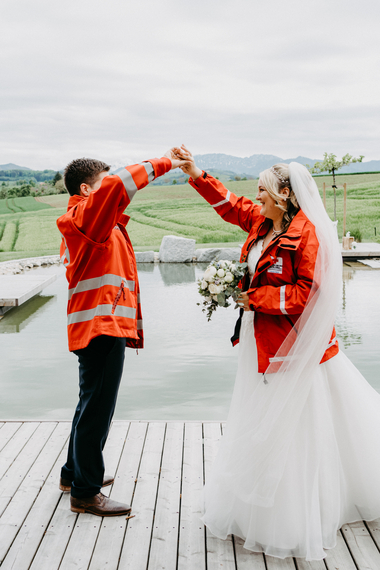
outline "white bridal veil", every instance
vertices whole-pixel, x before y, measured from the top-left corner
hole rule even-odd
[[[235,484],[236,493],[245,501],[258,506],[269,507],[273,505],[275,493],[282,476],[291,443],[313,382],[318,382],[321,373],[319,364],[329,343],[334,324],[341,289],[342,263],[340,249],[335,227],[326,213],[315,182],[306,168],[299,163],[293,162],[289,164],[290,183],[302,210],[315,227],[319,245],[312,288],[304,311],[296,325],[297,333],[289,334],[275,356],[276,366],[272,364],[267,371],[266,376],[268,383],[261,382],[254,392],[251,404],[251,416],[245,425],[243,413],[241,423],[237,426],[232,427],[233,433],[226,432],[227,446],[229,437],[236,443],[230,447],[228,465],[234,465],[234,473],[239,472],[239,480]],[[243,448],[252,458],[250,469],[241,454]],[[220,476],[227,479],[233,475],[227,469]],[[279,370],[277,362],[281,362]]]

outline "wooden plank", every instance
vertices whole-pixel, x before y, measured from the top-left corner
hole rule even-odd
[[[379,518],[372,521],[366,521],[365,524],[367,527],[371,535],[379,550],[380,550],[380,518]]]
[[[342,533],[358,570],[379,570],[380,566],[380,554],[371,536],[363,522],[361,521],[342,526]]]
[[[22,425],[22,423],[20,422],[8,422],[3,424],[3,426],[0,431],[0,451],[4,448],[17,431]]]
[[[226,541],[216,537],[206,528],[207,562],[207,570],[220,569],[221,565],[224,570],[235,570],[235,558],[233,544],[231,536],[227,537]],[[204,455],[205,477],[206,482],[217,453],[219,442],[221,438],[221,426],[219,422],[212,424],[204,424],[203,428],[204,434]]]
[[[180,517],[180,528],[178,552],[178,570],[205,570],[205,531],[204,526],[201,520],[202,513],[201,509],[202,503],[203,475],[203,448],[202,444],[203,436],[201,423],[186,423],[185,426],[182,483],[182,493]]]
[[[139,470],[148,424],[144,423],[133,422],[130,426],[116,475],[114,484],[112,488],[111,497],[117,500],[132,504],[134,491]],[[103,520],[97,542],[94,551],[89,570],[103,570],[108,567],[109,569],[117,568],[121,552],[126,529],[129,521],[122,517],[116,517]]]
[[[24,447],[22,453],[19,454],[7,471],[1,481],[0,490],[0,516],[1,516],[26,475],[43,448],[47,440],[57,425],[56,423],[47,423],[39,425]]]
[[[37,422],[26,422],[15,433],[15,434],[3,448],[0,454],[0,480],[12,464],[18,455],[40,424]]]
[[[270,556],[265,556],[266,563],[267,567],[267,570],[296,570],[294,559],[290,557],[283,559],[277,558]]]
[[[325,563],[328,570],[335,570],[339,569],[346,570],[357,570],[349,550],[346,544],[340,531],[338,531],[337,536],[337,542],[336,546],[332,549],[326,550],[326,554]]]
[[[266,570],[266,568],[263,554],[246,550],[243,545],[244,545],[244,541],[239,537],[234,536],[234,542],[236,562],[236,566],[237,570]]]
[[[166,424],[159,423],[155,424],[149,424],[137,481],[133,502],[133,511],[137,516],[129,520],[119,566],[117,570],[146,570],[148,560],[157,493]]]
[[[0,519],[0,534],[1,538],[0,547],[0,561],[2,561],[16,536],[50,472],[69,435],[69,431],[67,426],[58,424],[46,443],[38,457],[2,515]]]
[[[87,570],[91,560],[102,521],[101,517],[96,516],[86,513],[79,515],[76,521],[60,566],[60,570]],[[104,454],[106,464],[108,468],[108,473],[115,474],[124,445],[127,431],[129,427],[129,423],[116,425],[111,427]],[[102,489],[102,493],[109,496],[111,488],[109,487]]]
[[[148,569],[153,570],[177,570],[177,553],[181,484],[184,427],[183,423],[172,423],[167,426],[165,438],[160,480],[155,514]]]
[[[48,528],[51,518],[61,500],[68,500],[68,493],[63,497],[58,485],[61,468],[65,461],[67,453],[67,443],[58,457],[47,479],[22,526],[3,563],[2,570],[29,570],[31,562],[33,570],[54,570],[54,559],[62,543],[66,548],[65,533],[69,524],[73,525],[77,516],[66,508],[64,513],[70,513],[71,521],[67,519],[60,535],[55,548],[51,548],[47,551],[40,547],[41,540],[46,538],[46,533],[51,532]],[[61,558],[60,557],[57,564],[57,569]]]
[[[323,560],[313,561],[306,561],[305,559],[297,558],[296,559],[296,564],[297,570],[326,570],[326,568],[325,564]]]
[[[29,274],[25,275],[0,275],[0,306],[19,306],[42,291],[46,287],[56,280],[57,276],[54,274],[48,276],[44,275]]]

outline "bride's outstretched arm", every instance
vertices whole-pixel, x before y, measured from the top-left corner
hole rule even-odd
[[[197,167],[191,152],[183,145],[180,147],[175,147],[171,150],[177,158],[184,160],[188,163],[180,168],[191,177],[189,179],[189,184],[194,187],[197,191],[214,209],[224,220],[240,227],[248,233],[260,215],[261,208],[250,200],[244,197],[238,197],[227,189],[221,182]]]

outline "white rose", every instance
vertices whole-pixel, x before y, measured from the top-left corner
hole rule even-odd
[[[214,280],[213,279],[217,272],[216,268],[213,266],[211,266],[207,268],[204,275],[204,280],[209,281],[209,282]]]
[[[212,299],[216,301],[218,301],[218,299],[217,295],[213,295]]]
[[[212,299],[212,297],[210,296],[206,297],[203,299],[207,302],[210,302]]]
[[[234,278],[232,274],[233,273],[227,272],[225,277],[225,281],[228,283],[231,283],[232,282]]]
[[[219,261],[220,266],[223,268],[227,265],[227,262],[224,260],[220,260],[222,261]]]
[[[220,285],[216,285],[215,283],[211,283],[209,286],[209,290],[212,295],[217,295],[222,292],[222,286]]]
[[[223,276],[224,278],[225,274],[224,268],[223,270],[222,268],[218,270],[217,273],[218,277],[222,278]]]
[[[203,279],[201,284],[201,288],[204,290],[206,290],[208,286],[208,285],[207,281]]]

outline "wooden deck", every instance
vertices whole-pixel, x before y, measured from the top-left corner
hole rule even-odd
[[[104,519],[86,514],[76,515],[69,510],[69,494],[60,492],[58,486],[60,469],[65,460],[70,422],[37,421],[31,422],[8,421],[0,423],[0,565],[2,570],[147,570],[327,570],[380,570],[380,521],[347,525],[339,532],[337,546],[324,561],[309,563],[299,559],[282,560],[245,550],[240,539],[219,540],[206,531],[199,518],[200,497],[203,484],[214,458],[223,426],[216,422],[135,422],[117,421],[113,423],[105,450],[107,473],[115,474],[115,484],[103,491],[117,500],[132,503],[134,518],[117,517]]]

